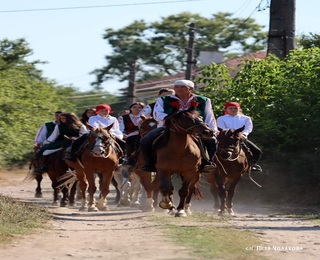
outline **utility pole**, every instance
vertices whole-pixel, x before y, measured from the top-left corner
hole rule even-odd
[[[268,41],[268,48],[267,53],[273,54],[282,59],[292,50],[295,48],[295,20],[296,0],[271,0],[270,11],[270,19]]]
[[[189,26],[189,30],[188,34],[189,36],[188,47],[186,48],[187,56],[187,66],[185,75],[185,79],[190,80],[191,80],[193,65],[195,62],[193,57],[194,55],[194,47],[195,23],[190,23]]]
[[[129,65],[129,71],[130,69],[128,80],[129,78],[129,82],[127,96],[126,106],[129,107],[132,103],[136,102],[135,89],[135,84],[136,66],[136,61],[132,61]]]

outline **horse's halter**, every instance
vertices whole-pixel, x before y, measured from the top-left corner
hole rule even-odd
[[[99,157],[108,158],[113,150],[114,150],[114,142],[111,136],[109,135],[107,135],[102,132],[99,132],[97,135],[95,131],[94,133],[90,133],[92,134],[96,134],[95,138],[95,142],[93,144],[92,143],[90,148],[91,150],[91,155],[95,157]]]
[[[227,142],[229,141],[233,141],[232,143],[230,142],[226,145],[223,147],[221,147],[221,146],[225,140],[221,141],[219,139],[221,138],[218,138],[218,142],[219,142],[217,149],[217,154],[221,159],[229,161],[234,161],[238,159],[241,151],[240,141],[241,140],[236,138],[235,133],[234,133],[229,130],[225,133],[224,139],[228,138]]]

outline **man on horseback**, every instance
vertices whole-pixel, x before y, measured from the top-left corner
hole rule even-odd
[[[47,169],[47,166],[45,162],[45,156],[61,148],[64,142],[64,136],[71,137],[78,137],[86,133],[87,129],[82,123],[77,116],[73,113],[64,112],[59,115],[60,119],[60,123],[56,125],[51,135],[47,139],[44,143],[46,143],[39,150],[36,154],[36,157],[42,158],[42,162],[41,162],[39,167],[34,170],[35,173],[40,174],[44,173]]]
[[[55,114],[55,118],[53,121],[47,122],[41,126],[37,133],[37,134],[34,141],[34,150],[36,151],[42,147],[44,142],[52,133],[56,125],[60,123],[60,119],[59,117],[62,112],[63,111],[56,111]]]
[[[141,112],[141,114],[145,115],[147,117],[153,117],[153,113],[156,102],[154,102],[145,106]],[[162,88],[159,90],[158,97],[158,98],[164,96],[170,95],[174,95],[175,93],[173,89],[167,88]]]
[[[217,120],[218,127],[224,130],[227,129],[237,129],[243,126],[246,126],[242,132],[243,137],[244,135],[243,145],[248,148],[251,152],[253,157],[253,164],[251,167],[251,171],[262,171],[262,169],[257,163],[261,157],[262,153],[261,149],[251,141],[248,139],[248,135],[252,132],[253,126],[252,121],[250,117],[242,114],[240,104],[236,102],[229,102],[224,105],[225,115],[218,117]],[[246,152],[247,157],[252,157]],[[252,159],[248,158],[249,163]]]
[[[207,123],[211,129],[218,133],[216,122],[212,109],[211,100],[203,96],[192,94],[194,87],[194,83],[189,80],[178,80],[174,82],[174,87],[175,95],[164,96],[157,99],[153,114],[154,118],[159,121],[158,128],[153,130],[150,132],[140,140],[141,149],[145,163],[141,170],[144,171],[155,172],[156,170],[154,165],[155,161],[152,146],[153,141],[162,133],[165,127],[165,117],[172,112],[172,108],[171,103],[175,103],[179,106],[179,110],[185,110],[194,105],[196,109],[203,118],[205,123]],[[210,139],[201,139],[206,148],[209,156],[209,160],[202,159],[202,172],[212,172],[216,167],[213,161],[213,159],[216,149],[216,138],[214,137]]]

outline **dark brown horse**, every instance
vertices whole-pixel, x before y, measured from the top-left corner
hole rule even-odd
[[[165,132],[155,149],[157,158],[156,168],[161,181],[160,190],[162,194],[162,200],[159,205],[161,208],[170,210],[175,209],[173,202],[173,186],[171,182],[171,178],[174,173],[179,174],[182,179],[182,186],[179,192],[180,200],[175,216],[180,217],[186,217],[187,213],[191,213],[190,208],[190,201],[196,189],[196,185],[200,178],[200,169],[202,157],[201,152],[195,140],[197,136],[201,136],[201,138],[212,138],[214,134],[207,124],[206,125],[192,106],[190,109],[182,111],[177,111],[172,113],[166,117],[166,127]]]
[[[110,184],[115,170],[118,166],[118,147],[115,140],[111,135],[109,131],[112,127],[112,125],[105,128],[100,127],[94,128],[92,126],[88,125],[90,132],[87,137],[87,144],[83,151],[76,162],[66,161],[69,166],[75,169],[76,173],[76,178],[78,179],[82,197],[80,211],[86,210],[91,211],[103,210],[108,210],[107,202],[106,198],[110,191]],[[99,186],[100,194],[99,202],[95,203],[94,195],[96,191],[95,178],[95,173],[99,173],[101,177]],[[86,193],[87,189],[89,194],[88,204],[86,200]]]
[[[67,165],[63,159],[64,151],[63,149],[60,150],[53,153],[42,157],[43,158],[37,159],[34,157],[31,161],[28,174],[25,180],[31,180],[35,179],[37,182],[35,197],[42,197],[41,182],[43,178],[42,174],[35,173],[33,170],[38,167],[39,164],[43,162],[39,161],[44,159],[47,166],[47,170],[46,172],[51,181],[51,185],[53,189],[53,205],[57,205],[60,200],[60,206],[63,207],[68,205],[73,206],[75,203],[75,199],[76,185],[73,185],[70,190],[70,193],[68,187],[59,188],[58,186],[61,184],[60,177],[64,175],[69,169],[68,165]],[[60,191],[62,193],[62,197],[63,198],[59,199],[59,195]]]
[[[217,151],[214,159],[217,165],[217,169],[210,175],[208,175],[208,181],[211,185],[210,190],[214,197],[214,208],[219,210],[219,215],[224,215],[226,212],[231,215],[234,215],[233,206],[233,198],[236,186],[245,172],[250,172],[250,165],[245,152],[242,147],[242,138],[244,138],[241,133],[244,129],[244,126],[235,130],[229,129],[225,130],[219,129],[219,134],[217,137],[218,142]],[[252,180],[250,175],[250,179]]]
[[[142,154],[138,149],[136,157],[136,163],[133,168],[132,172],[139,176],[141,185],[145,189],[146,193],[146,203],[142,203],[141,209],[145,211],[153,211],[158,204],[158,198],[160,182],[159,176],[155,173],[145,172],[140,170],[136,170],[143,166],[144,162]],[[145,136],[149,132],[157,127],[158,123],[154,118],[148,118],[143,115],[141,115],[142,120],[139,125],[139,133],[141,137]]]

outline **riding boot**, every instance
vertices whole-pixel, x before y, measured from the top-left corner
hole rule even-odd
[[[207,150],[208,154],[209,160],[202,158],[201,173],[209,173],[213,171],[217,168],[213,160],[216,150],[216,139],[214,138],[210,138],[212,139],[206,139],[202,140]]]
[[[150,145],[151,147],[143,145],[145,146],[142,146],[141,144],[140,148],[143,156],[144,161],[144,165],[139,169],[137,170],[148,172],[155,172],[157,171],[155,167],[155,159],[153,154],[152,147],[152,145]]]

